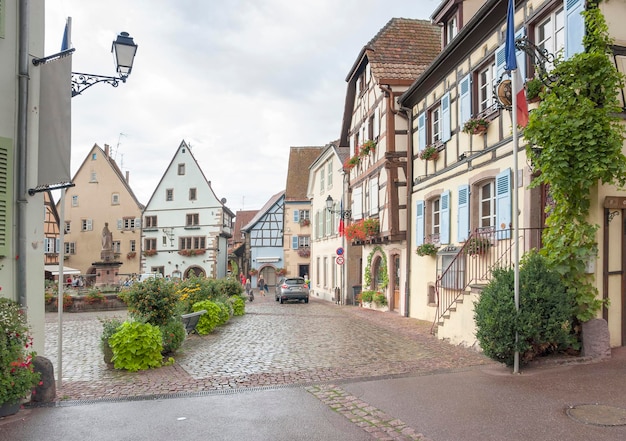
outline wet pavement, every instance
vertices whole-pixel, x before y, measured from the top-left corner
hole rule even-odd
[[[521,368],[523,373],[514,375],[509,368],[495,363],[472,350],[451,346],[429,335],[430,323],[365,309],[312,300],[309,304],[278,304],[269,296],[256,298],[243,317],[237,317],[209,336],[191,336],[186,340],[173,365],[149,371],[130,373],[106,368],[99,345],[101,326],[96,317],[123,316],[122,312],[68,314],[64,316],[63,385],[53,406],[23,408],[18,414],[0,419],[0,439],[12,440],[184,440],[308,440],[475,441],[530,440],[626,440],[626,348],[613,348],[611,359],[595,362],[581,358],[556,358]],[[48,318],[46,356],[56,363],[56,313]]]

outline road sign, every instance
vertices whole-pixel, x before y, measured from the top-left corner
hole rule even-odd
[[[336,254],[339,256],[343,255],[344,251],[343,247],[339,247],[338,249],[337,247]]]
[[[336,259],[336,263],[339,265],[343,265],[344,263],[344,258],[341,256],[337,256]]]

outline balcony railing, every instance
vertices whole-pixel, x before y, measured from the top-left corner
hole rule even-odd
[[[431,331],[447,317],[454,308],[459,298],[468,293],[470,286],[487,284],[491,279],[492,271],[497,268],[512,268],[514,264],[514,243],[513,230],[496,230],[492,228],[482,228],[473,232],[457,253],[452,256],[450,261],[444,261],[436,281],[435,288],[436,312]],[[538,228],[534,229],[519,229],[519,256],[534,248],[539,249],[541,245],[541,237],[542,229]]]

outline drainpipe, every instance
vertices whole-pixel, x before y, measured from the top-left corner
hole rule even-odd
[[[16,154],[17,168],[16,172],[17,190],[17,214],[16,219],[18,243],[17,247],[16,266],[17,277],[16,286],[18,301],[23,308],[27,308],[26,258],[27,252],[26,239],[26,221],[27,169],[27,130],[29,65],[29,17],[30,9],[29,0],[20,0],[19,5],[18,68],[18,108],[16,142]]]
[[[410,300],[410,287],[409,278],[411,266],[411,260],[412,256],[411,247],[412,232],[411,221],[411,198],[413,182],[413,138],[412,134],[413,126],[412,109],[401,105],[399,114],[405,116],[408,122],[407,157],[407,174],[406,178],[407,182],[406,207],[407,207],[406,216],[406,265],[405,272],[406,276],[405,281],[405,306],[404,316],[409,318]]]

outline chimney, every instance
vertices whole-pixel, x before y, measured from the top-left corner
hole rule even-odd
[[[109,157],[109,152],[110,148],[108,144],[104,144],[104,148],[105,156],[108,157]]]
[[[129,182],[129,171],[128,169],[125,173],[125,179],[128,184]]]

